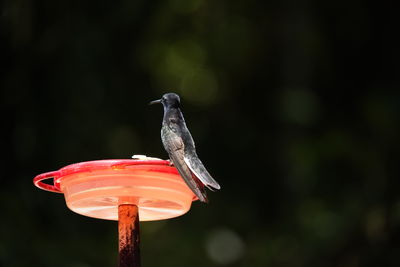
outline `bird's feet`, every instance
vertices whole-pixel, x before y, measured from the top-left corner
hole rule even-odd
[[[174,165],[172,161],[169,159],[166,160],[169,162],[169,166],[173,166]]]

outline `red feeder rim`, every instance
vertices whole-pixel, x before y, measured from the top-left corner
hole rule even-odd
[[[133,204],[139,206],[140,220],[155,220],[171,218],[182,215],[189,210],[193,200],[197,199],[180,176],[176,168],[170,165],[170,161],[152,158],[145,159],[118,159],[89,161],[68,165],[56,171],[48,172],[38,175],[33,179],[33,183],[39,188],[47,191],[64,194],[67,205],[73,211],[86,216],[104,219],[118,220],[118,206],[122,204]],[[52,178],[52,183],[43,182]]]
[[[146,160],[124,159],[114,159],[110,160],[97,160],[78,163],[68,165],[56,171],[47,172],[36,176],[33,180],[34,185],[39,188],[43,190],[58,193],[63,193],[60,188],[60,183],[59,181],[61,177],[81,172],[89,172],[102,169],[106,169],[110,168],[115,169],[124,168],[128,166],[139,165],[149,165],[170,166],[170,162],[167,160],[155,159],[157,160]],[[162,172],[179,174],[175,168],[169,168],[167,169],[162,169]],[[42,182],[43,180],[53,179],[53,185]]]

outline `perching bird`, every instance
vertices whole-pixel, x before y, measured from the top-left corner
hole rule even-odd
[[[205,186],[213,191],[221,188],[220,185],[213,179],[200,160],[197,155],[193,139],[187,127],[180,109],[180,99],[178,95],[174,93],[168,93],[163,95],[161,99],[150,102],[150,104],[162,103],[164,108],[164,114],[161,131],[161,137],[164,147],[173,163],[184,180],[201,202],[208,202],[207,196],[204,188]]]

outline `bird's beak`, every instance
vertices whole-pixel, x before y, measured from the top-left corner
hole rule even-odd
[[[150,105],[157,104],[161,103],[161,99],[159,99],[157,100],[152,101],[148,104]]]

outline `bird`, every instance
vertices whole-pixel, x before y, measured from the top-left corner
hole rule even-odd
[[[161,138],[163,145],[169,156],[173,164],[177,169],[179,173],[188,186],[201,202],[208,203],[208,199],[205,187],[213,191],[219,190],[221,188],[217,181],[210,175],[197,155],[194,141],[187,127],[181,110],[180,97],[175,93],[166,93],[160,99],[149,102],[150,105],[162,103],[164,110],[161,131]]]

